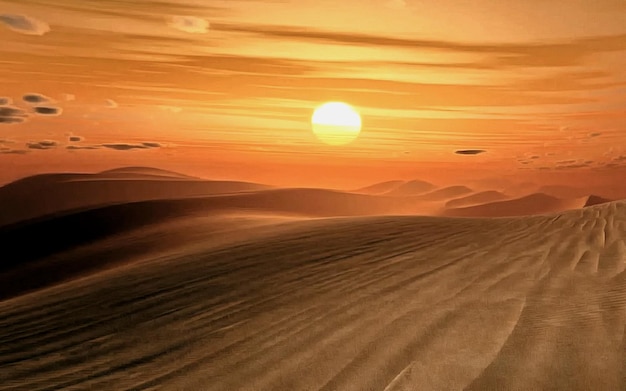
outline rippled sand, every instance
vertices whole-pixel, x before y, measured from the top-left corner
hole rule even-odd
[[[310,219],[254,217],[219,230],[209,227],[211,219],[193,219],[132,231],[69,251],[75,262],[96,262],[103,257],[120,257],[115,267],[77,277],[48,288],[0,301],[0,389],[5,390],[347,390],[624,390],[624,328],[626,324],[626,202],[614,202],[556,215],[491,219],[424,217],[357,217]]]

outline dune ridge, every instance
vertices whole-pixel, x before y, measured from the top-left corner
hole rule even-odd
[[[541,193],[533,193],[533,194],[518,198],[476,205],[464,207],[448,208],[441,213],[446,216],[465,217],[503,217],[547,214],[582,208],[586,205],[589,197],[584,197],[569,199],[561,199]]]
[[[447,208],[451,208],[467,206],[505,200],[510,197],[498,191],[489,190],[491,191],[484,191],[471,194],[463,197],[457,198],[451,200],[446,202],[445,207]]]
[[[247,182],[202,180],[160,170],[155,170],[137,173],[133,170],[117,169],[94,174],[43,174],[21,179],[0,188],[0,204],[12,206],[4,209],[0,215],[0,226],[6,225],[54,213],[76,209],[113,204],[152,200],[180,198],[221,194],[229,194],[267,189],[272,186]]]
[[[623,348],[621,342],[626,321],[626,285],[623,274],[626,263],[626,202],[618,201],[552,215],[494,219],[400,216],[342,217],[282,222],[280,231],[216,246],[191,235],[182,235],[178,250],[0,302],[0,382],[6,390],[80,389],[273,390],[404,390],[408,389],[527,390],[533,389],[608,390],[624,388]],[[161,239],[159,228],[137,245],[141,248]],[[202,232],[201,223],[187,226]]]
[[[436,186],[428,182],[419,180],[411,180],[402,183],[390,190],[381,194],[391,196],[411,196],[420,195],[436,189]]]

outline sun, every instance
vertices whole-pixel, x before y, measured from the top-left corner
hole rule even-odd
[[[341,102],[327,102],[315,109],[311,119],[313,132],[320,141],[330,145],[345,145],[355,140],[361,132],[361,118],[358,112],[348,104]]]

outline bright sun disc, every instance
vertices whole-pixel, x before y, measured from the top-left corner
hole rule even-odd
[[[347,104],[340,102],[328,102],[318,107],[314,112],[312,116],[312,128],[313,132],[320,141],[330,145],[342,145],[350,143],[357,138],[361,130],[361,118],[357,111]]]

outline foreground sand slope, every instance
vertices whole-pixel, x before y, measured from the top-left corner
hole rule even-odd
[[[285,221],[264,227],[262,235],[217,245],[184,234],[176,250],[136,257],[133,263],[0,303],[0,390],[327,390],[616,390],[625,388],[624,328],[626,324],[626,202],[614,202],[555,215],[500,219],[465,219],[422,217],[359,217]],[[151,238],[155,241],[170,234],[166,229]],[[145,236],[139,246],[150,248]]]

